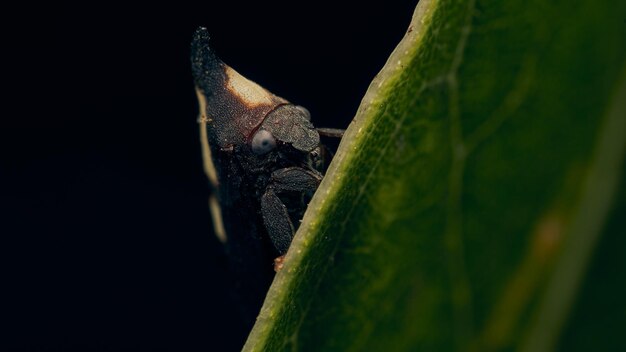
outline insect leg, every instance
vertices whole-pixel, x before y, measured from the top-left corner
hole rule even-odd
[[[306,194],[312,194],[317,188],[323,176],[317,171],[304,169],[299,167],[290,167],[277,170],[272,173],[269,184],[264,195],[261,197],[261,210],[264,223],[271,242],[276,250],[280,255],[275,261],[274,265],[276,272],[282,268],[284,257],[291,243],[295,230],[287,208],[284,203],[278,196],[278,194],[295,195],[300,199]],[[307,204],[302,204],[300,200],[301,207]]]
[[[289,167],[287,168],[279,169],[271,173],[270,184],[278,194],[286,192],[314,192],[319,185],[323,177],[322,174],[314,170],[309,170],[298,167]]]
[[[320,136],[326,137],[337,138],[342,138],[345,132],[345,130],[344,129],[326,128],[316,128],[316,129]]]
[[[267,230],[270,239],[277,252],[282,255],[286,253],[288,249],[295,231],[286,207],[278,197],[270,185],[261,198],[261,210],[264,224]]]

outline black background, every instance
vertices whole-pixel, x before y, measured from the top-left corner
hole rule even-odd
[[[239,322],[225,286],[224,255],[212,233],[207,205],[208,185],[202,171],[196,119],[197,108],[189,66],[189,42],[194,29],[201,24],[209,28],[213,45],[223,60],[245,76],[292,102],[308,107],[317,126],[344,128],[350,122],[368,85],[406,30],[416,1],[388,1],[369,4],[360,1],[295,3],[257,2],[253,3],[204,1],[197,4],[149,5],[138,7],[103,5],[65,6],[51,5],[5,11],[2,32],[2,104],[0,120],[0,229],[2,312],[1,350],[239,350],[248,332]]]

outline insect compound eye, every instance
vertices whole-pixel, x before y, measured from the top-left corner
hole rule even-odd
[[[273,135],[268,131],[263,129],[259,129],[254,135],[251,143],[251,147],[253,152],[258,155],[262,155],[267,153],[274,149],[276,145],[276,141]]]

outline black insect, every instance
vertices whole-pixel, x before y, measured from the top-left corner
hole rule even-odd
[[[209,45],[209,36],[206,28],[199,28],[194,35],[192,43],[192,70],[200,106],[201,135],[206,172],[213,188],[210,203],[216,235],[226,245],[239,299],[251,301],[249,311],[255,317],[273,275],[272,262],[277,270],[282,266],[282,258],[287,251],[307,205],[322,179],[329,153],[320,142],[320,134],[338,137],[342,135],[342,130],[316,129],[312,124],[307,110],[271,93],[255,83],[246,79],[219,59]]]

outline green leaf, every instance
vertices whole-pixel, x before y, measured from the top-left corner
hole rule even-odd
[[[244,351],[320,350],[331,351],[499,350],[512,348],[539,351],[557,347],[582,348],[566,338],[604,337],[602,329],[589,330],[581,321],[594,311],[580,305],[594,301],[603,294],[586,286],[598,281],[586,274],[591,261],[593,274],[601,261],[592,254],[609,214],[624,213],[624,202],[615,208],[616,193],[623,181],[626,123],[626,2],[588,0],[572,1],[466,1],[423,0],[418,4],[409,30],[367,92],[324,181],[312,201],[287,256],[284,268],[276,277]],[[623,321],[624,299],[613,299],[619,306],[600,313],[608,327]],[[625,222],[610,220],[608,243],[624,244]],[[624,280],[611,280],[604,289],[624,292]],[[574,312],[569,314],[582,286],[583,295]],[[624,267],[624,255],[607,263]],[[600,252],[619,256],[617,250]]]

